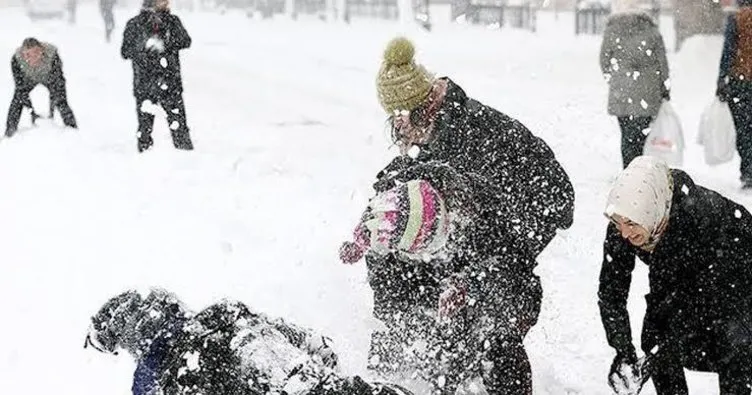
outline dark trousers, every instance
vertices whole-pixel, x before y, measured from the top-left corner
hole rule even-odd
[[[492,364],[490,369],[483,374],[483,383],[486,389],[489,394],[508,395],[532,395],[532,373],[529,359],[521,339],[508,338],[497,340],[493,343],[486,357],[488,361]]]
[[[720,395],[752,395],[752,368],[750,368],[750,353],[738,354],[728,359],[720,368],[718,373],[719,379]],[[658,355],[651,368],[652,378],[657,395],[688,395],[688,389],[684,370],[678,356],[672,355],[667,357]]]
[[[165,95],[155,100],[150,100],[153,104],[161,106],[167,115],[167,121],[175,148],[192,151],[193,147],[186,121],[185,107],[182,94],[175,95]],[[142,107],[144,100],[137,99],[138,133],[138,149],[140,153],[154,145],[153,144],[152,134],[154,121],[154,115],[150,113],[142,111]]]
[[[53,117],[55,108],[59,111],[65,125],[69,127],[76,128],[77,124],[75,117],[67,101],[67,94],[65,84],[65,79],[54,81],[48,84],[42,84],[50,91],[50,116]],[[18,127],[23,108],[26,106],[31,108],[31,103],[29,95],[33,87],[16,88],[8,113],[6,128],[6,136],[9,137],[15,133]]]
[[[647,138],[646,129],[648,129],[654,117],[643,117],[629,116],[627,117],[617,117],[621,130],[622,137],[621,142],[621,148],[623,164],[623,168],[626,168],[633,159],[643,154],[643,149]]]
[[[752,82],[744,82],[735,80],[730,83],[730,97],[727,101],[732,114],[736,130],[736,141],[737,149],[741,159],[740,171],[742,181],[747,181],[752,182]]]

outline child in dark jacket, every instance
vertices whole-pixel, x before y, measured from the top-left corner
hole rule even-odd
[[[196,314],[190,311],[172,294],[160,289],[152,289],[146,296],[134,291],[125,292],[106,302],[94,317],[85,344],[105,353],[117,354],[118,349],[125,349],[138,361],[132,388],[133,395],[257,395],[263,394],[312,395],[411,395],[404,390],[387,384],[367,383],[358,377],[347,378],[338,374],[338,358],[332,349],[328,338],[278,319],[274,320],[260,313],[254,312],[241,302],[223,301],[213,305]]]

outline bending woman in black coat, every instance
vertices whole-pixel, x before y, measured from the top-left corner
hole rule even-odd
[[[617,352],[612,369],[612,375],[624,365],[634,364],[636,360],[627,308],[627,300],[636,257],[649,266],[650,293],[646,295],[647,307],[642,333],[642,349],[647,353],[655,354],[649,370],[658,395],[687,395],[688,391],[683,368],[718,373],[722,395],[749,395],[752,379],[752,217],[744,207],[709,189],[696,185],[687,174],[679,170],[670,170],[665,164],[654,158],[642,156],[637,158],[621,173],[609,195],[606,214],[610,219],[606,234],[599,292],[599,304],[603,323],[609,343]]]

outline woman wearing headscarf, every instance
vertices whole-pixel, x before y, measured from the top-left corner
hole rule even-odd
[[[646,295],[647,307],[642,330],[642,350],[651,356],[649,371],[658,395],[687,395],[688,391],[683,369],[719,373],[721,395],[749,395],[752,382],[752,288],[752,217],[744,207],[711,190],[698,185],[683,171],[669,168],[657,158],[642,156],[635,159],[618,177],[609,194],[605,214],[609,219],[605,240],[599,292],[599,307],[608,342],[617,352],[610,375],[624,371],[623,366],[632,366],[638,361],[632,341],[627,302],[636,257],[649,267],[650,293]]]

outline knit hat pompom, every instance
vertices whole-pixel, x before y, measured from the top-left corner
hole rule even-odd
[[[415,54],[415,48],[411,41],[404,37],[397,37],[389,42],[384,52],[384,60],[386,64],[393,65],[404,65],[412,62]]]
[[[415,47],[407,38],[397,37],[390,41],[384,51],[382,64],[378,73],[376,81],[379,102],[387,114],[391,116],[396,112],[407,111],[413,111],[426,101],[435,80],[434,76],[423,67],[415,62]]]

